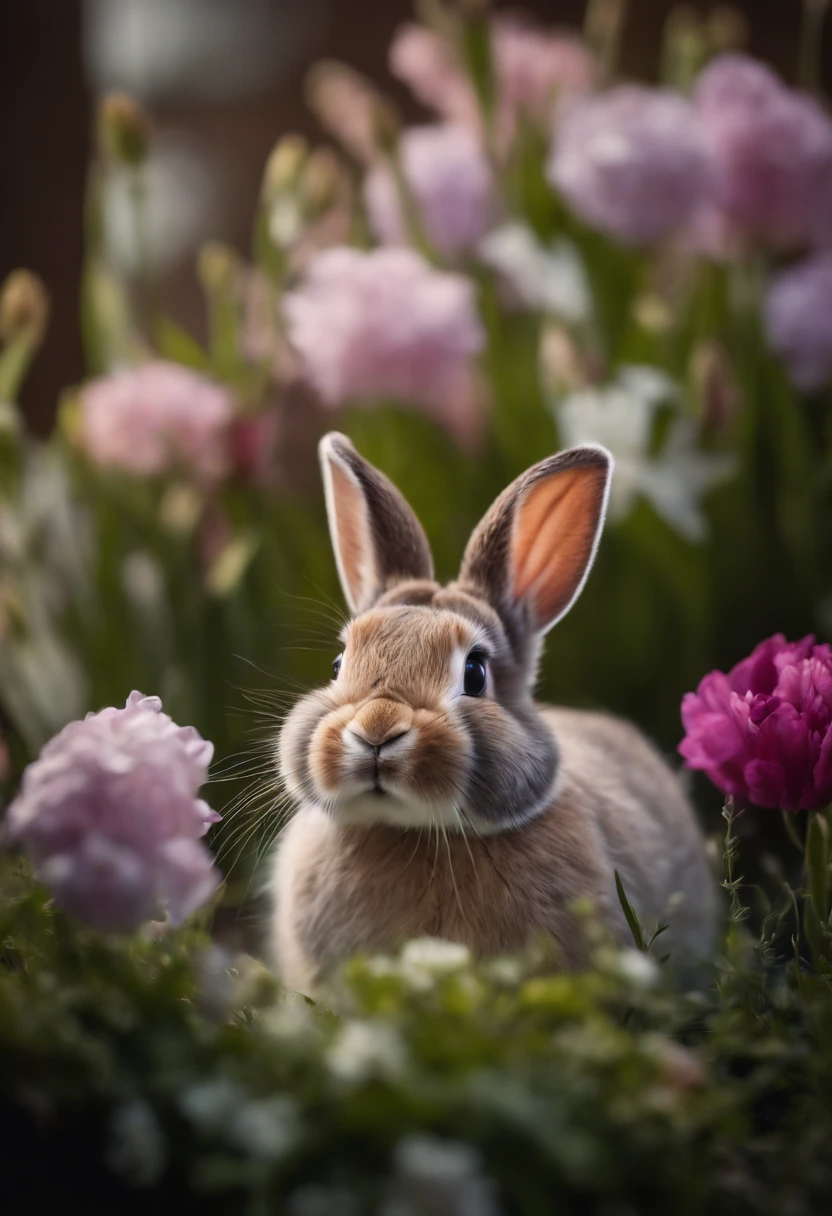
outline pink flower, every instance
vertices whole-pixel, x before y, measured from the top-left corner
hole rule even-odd
[[[492,49],[497,90],[496,131],[500,148],[504,150],[512,138],[521,115],[542,124],[548,122],[555,99],[564,95],[585,93],[591,88],[594,71],[593,61],[586,47],[572,34],[541,30],[516,13],[505,12],[495,16],[492,27]],[[396,34],[390,50],[390,70],[408,85],[417,98],[449,121],[466,126],[480,136],[482,132],[482,117],[472,82],[460,63],[452,46],[434,31],[415,24],[405,24]]]
[[[714,203],[749,239],[778,248],[799,247],[819,239],[825,221],[823,200],[832,198],[832,121],[812,98],[787,88],[769,69],[744,55],[728,54],[718,57],[702,72],[695,92],[695,106],[712,165]]]
[[[673,234],[692,216],[707,189],[708,179],[705,153],[691,107],[684,99],[671,91],[626,85],[569,106],[562,115],[548,169],[549,181],[560,190],[579,217],[627,245],[645,245]]]
[[[227,467],[226,437],[234,412],[233,399],[225,389],[193,371],[172,362],[156,361],[118,372],[87,384],[81,392],[81,437],[86,452],[96,464],[139,475],[157,475],[181,464],[201,478],[211,479],[221,476]]]
[[[179,922],[202,904],[216,891],[221,878],[200,838],[221,817],[196,795],[206,778],[214,747],[192,727],[179,727],[161,709],[161,700],[133,691],[123,709],[108,708],[68,725],[44,747],[39,757],[24,773],[20,792],[9,808],[4,826],[10,840],[24,848],[38,875],[62,907],[87,925],[103,931],[129,932],[166,909],[172,921]]]
[[[832,650],[809,636],[794,644],[778,634],[759,645],[751,655],[726,674],[714,670],[702,680],[696,693],[688,693],[682,701],[682,717],[686,736],[679,748],[689,768],[704,770],[718,788],[744,802],[793,811],[824,808],[832,799]]]
[[[472,249],[486,233],[494,217],[494,185],[490,166],[479,141],[465,128],[456,124],[411,127],[400,137],[399,152],[402,172],[427,237],[440,253],[452,257]],[[372,228],[377,238],[387,244],[405,244],[407,234],[397,185],[390,167],[379,163],[365,179],[365,199]]]
[[[801,389],[810,390],[822,388],[832,378],[832,251],[820,253],[777,275],[769,289],[765,305],[765,324],[769,342],[785,361],[794,384]]]
[[[305,280],[283,299],[289,337],[299,354],[307,377],[325,404],[336,407],[353,401],[388,399],[422,406],[462,439],[470,439],[478,417],[471,360],[484,346],[484,332],[476,311],[473,284],[465,276],[437,271],[410,249],[384,248],[369,252],[343,247],[323,252],[311,260]]]

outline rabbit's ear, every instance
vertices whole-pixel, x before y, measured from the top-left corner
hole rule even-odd
[[[613,456],[603,447],[587,446],[560,452],[526,471],[499,496],[472,535],[463,558],[459,581],[486,598],[512,628],[543,634],[567,613],[582,589],[594,559],[603,526],[613,468]]]
[[[332,431],[321,440],[319,449],[330,532],[342,588],[350,610],[355,614],[368,609],[384,591],[399,581],[410,579],[433,579],[433,563],[427,539],[421,526],[405,499],[387,478],[361,457],[347,437]]]

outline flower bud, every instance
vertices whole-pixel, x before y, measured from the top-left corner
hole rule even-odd
[[[39,345],[43,338],[49,318],[49,298],[43,282],[37,275],[25,269],[18,269],[9,274],[0,290],[0,338],[9,343],[24,340],[33,345]]]
[[[749,31],[747,18],[738,9],[728,5],[717,6],[710,12],[705,20],[705,26],[709,42],[714,52],[719,53],[742,49],[747,44]]]
[[[539,353],[540,374],[546,393],[556,397],[585,387],[590,379],[589,373],[576,343],[566,329],[556,324],[547,324],[544,329],[541,338]]]
[[[302,136],[291,134],[280,139],[274,147],[266,163],[263,180],[263,193],[268,202],[278,195],[292,188],[296,183],[308,154],[308,143]]]
[[[336,200],[340,177],[338,159],[329,148],[319,148],[312,153],[303,168],[300,180],[300,191],[306,210],[316,215],[326,211]]]
[[[125,92],[115,92],[108,95],[99,106],[99,135],[101,147],[105,155],[122,164],[133,167],[141,165],[147,157],[151,141],[152,129],[149,117],[139,103]]]
[[[712,340],[706,340],[697,345],[692,355],[690,373],[697,409],[703,424],[706,428],[719,431],[728,427],[741,409],[741,393],[735,374],[727,355],[722,346]]]
[[[197,274],[204,289],[210,294],[225,293],[233,289],[236,283],[239,261],[237,254],[232,248],[218,241],[207,241],[200,248],[197,260]]]

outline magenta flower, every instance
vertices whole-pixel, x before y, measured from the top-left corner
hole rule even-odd
[[[812,98],[788,88],[769,69],[743,54],[726,54],[713,61],[700,75],[695,96],[695,106],[712,165],[714,203],[747,238],[779,249],[808,245],[820,238],[823,225],[828,221],[824,200],[832,199],[832,121]]]
[[[388,399],[422,406],[462,440],[473,438],[479,413],[473,389],[472,359],[484,346],[484,332],[476,311],[473,283],[462,275],[437,271],[410,249],[384,248],[368,252],[340,246],[312,258],[305,280],[282,301],[290,339],[302,361],[306,376],[325,404],[335,407],[349,402]]]
[[[794,384],[801,389],[810,390],[822,388],[832,378],[832,251],[821,252],[776,276],[769,290],[765,304],[765,325],[769,343],[785,361]]]
[[[715,785],[741,802],[793,811],[819,809],[832,802],[832,650],[809,636],[794,644],[778,634],[759,645],[752,654],[725,674],[714,670],[702,680],[696,693],[686,694],[681,705],[686,736],[679,748],[689,768],[704,770]]]
[[[679,230],[694,213],[703,198],[708,184],[706,157],[691,107],[684,99],[671,91],[626,85],[568,106],[562,114],[548,168],[548,178],[583,220],[627,245],[645,245],[666,237]]]
[[[233,399],[227,390],[195,372],[172,362],[154,361],[88,383],[81,392],[81,441],[89,457],[97,464],[138,475],[156,475],[182,465],[200,478],[212,479],[222,475],[227,467],[226,436],[234,414]]]
[[[409,128],[402,135],[399,146],[401,169],[427,238],[444,256],[453,257],[472,249],[486,233],[494,217],[494,185],[490,166],[480,143],[470,131],[458,125],[444,124]],[[398,189],[392,171],[387,165],[378,164],[365,179],[365,198],[371,226],[377,238],[387,244],[405,244],[407,235]]]
[[[128,932],[165,911],[176,924],[208,900],[222,881],[209,852],[199,840],[220,817],[196,793],[205,780],[214,749],[193,727],[179,727],[161,709],[161,700],[133,691],[123,709],[107,708],[68,725],[43,748],[39,758],[25,770],[20,792],[8,810],[4,828],[9,839],[24,849],[39,877],[61,906],[88,926],[104,931]]]

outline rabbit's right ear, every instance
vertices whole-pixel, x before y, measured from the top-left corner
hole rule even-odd
[[[459,582],[490,602],[513,632],[543,634],[563,616],[579,596],[594,559],[604,520],[613,466],[612,454],[600,446],[589,446],[563,451],[526,471],[500,495],[472,535],[463,558]]]
[[[332,431],[321,440],[319,447],[330,533],[343,592],[353,615],[365,611],[390,587],[403,580],[433,578],[433,564],[427,538],[413,511],[393,484],[359,454],[346,436]]]

